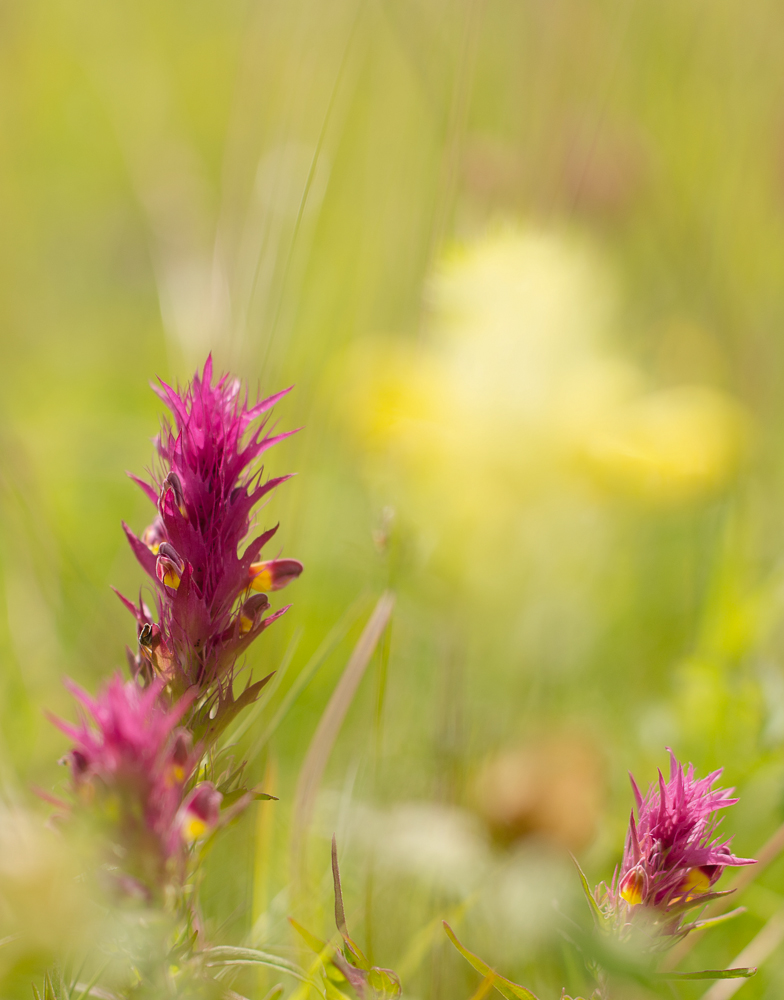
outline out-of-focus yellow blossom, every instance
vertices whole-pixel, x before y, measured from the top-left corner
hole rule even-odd
[[[724,393],[702,386],[682,386],[646,394],[619,408],[603,430],[586,439],[584,447],[588,465],[607,486],[654,501],[667,502],[683,501],[709,494],[721,487],[733,476],[744,451],[748,430],[748,418],[740,406]]]
[[[383,477],[422,529],[440,540],[515,516],[524,503],[556,493],[622,494],[657,505],[696,500],[728,484],[744,451],[748,421],[740,405],[720,390],[695,385],[646,392],[643,372],[613,349],[618,297],[610,271],[593,245],[566,232],[505,228],[447,254],[429,287],[430,315],[420,340],[367,339],[355,348],[346,365],[345,418],[363,449],[373,477]]]

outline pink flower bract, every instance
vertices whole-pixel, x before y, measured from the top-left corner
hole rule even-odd
[[[637,820],[632,810],[618,885],[609,891],[617,905],[644,906],[664,909],[699,897],[705,898],[726,867],[750,864],[755,861],[734,856],[730,849],[730,841],[719,836],[717,812],[739,801],[731,796],[733,790],[712,788],[723,771],[718,770],[701,779],[695,779],[693,765],[683,766],[669,750],[671,765],[667,783],[659,770],[657,783],[651,785],[644,798],[631,777],[637,812]]]
[[[197,763],[190,734],[177,727],[189,703],[187,698],[171,709],[161,702],[162,681],[156,680],[146,690],[116,674],[94,699],[74,682],[66,681],[66,685],[86,711],[75,725],[56,718],[51,719],[74,743],[65,760],[70,764],[77,800],[84,803],[113,830],[112,838],[123,847],[131,874],[152,889],[169,859],[181,852],[182,843],[177,818],[185,787]]]

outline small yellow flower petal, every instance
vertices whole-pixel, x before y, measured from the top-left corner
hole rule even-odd
[[[207,832],[208,828],[207,823],[198,817],[190,815],[186,820],[183,825],[182,831],[184,839],[189,842],[193,842],[201,837]]]

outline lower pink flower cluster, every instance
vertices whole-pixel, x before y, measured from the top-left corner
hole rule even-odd
[[[189,732],[178,725],[189,704],[187,697],[170,709],[160,699],[163,681],[155,681],[145,689],[116,675],[109,681],[95,699],[73,682],[65,682],[83,708],[76,726],[54,717],[53,721],[74,743],[63,761],[70,765],[75,802],[89,807],[89,815],[100,823],[113,843],[114,852],[122,862],[122,880],[126,889],[136,887],[143,896],[154,895],[158,888],[183,875],[190,845],[208,834],[218,823],[222,796],[209,781],[199,781],[196,772],[200,754]]]

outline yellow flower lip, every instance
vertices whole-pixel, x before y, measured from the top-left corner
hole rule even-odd
[[[265,563],[256,563],[251,565],[252,580],[250,585],[252,590],[259,592],[271,591],[273,582],[272,575]]]
[[[207,831],[208,827],[205,821],[195,816],[189,816],[183,824],[182,833],[185,840],[189,842],[193,842],[201,838]]]
[[[697,867],[689,870],[682,883],[680,889],[683,894],[688,900],[709,891],[711,884],[710,879],[706,872],[701,868]]]
[[[179,587],[185,564],[176,551],[168,542],[164,542],[160,544],[156,565],[156,574],[161,583],[170,588],[175,590]]]
[[[161,579],[164,585],[176,590],[179,586],[181,578],[173,569],[166,569],[163,574]]]
[[[263,614],[270,606],[266,594],[259,593],[251,596],[246,600],[239,610],[237,618],[239,634],[245,636],[262,623],[263,619]]]
[[[249,587],[256,592],[274,591],[282,589],[301,574],[304,567],[300,561],[293,559],[277,559],[266,561],[262,561],[251,564],[249,570],[250,580]]]

